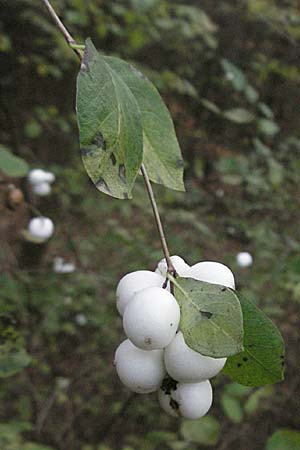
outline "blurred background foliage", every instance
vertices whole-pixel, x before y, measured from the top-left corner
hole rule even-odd
[[[124,273],[141,268],[153,269],[162,256],[143,183],[138,180],[132,201],[115,200],[97,192],[84,172],[80,158],[74,106],[78,61],[56,29],[41,3],[34,0],[1,0],[0,25],[1,72],[0,77],[0,172],[1,287],[0,294],[0,450],[183,450],[204,449],[283,450],[300,448],[299,394],[300,388],[298,345],[299,336],[300,256],[299,218],[300,144],[299,124],[300,70],[299,65],[300,13],[298,0],[223,0],[219,1],[139,0],[53,0],[54,6],[79,43],[90,35],[100,51],[122,57],[138,66],[157,86],[171,111],[185,160],[186,193],[177,193],[155,186],[172,253],[182,255],[190,264],[205,258],[227,263],[236,274],[238,287],[264,309],[280,327],[287,343],[287,379],[278,385],[252,389],[233,384],[221,374],[214,382],[215,400],[210,415],[196,422],[176,421],[160,412],[155,396],[135,396],[126,391],[116,377],[112,364],[114,349],[122,338],[121,323],[114,306],[116,282]],[[23,241],[22,232],[35,207],[55,222],[55,235],[47,245],[34,246]],[[30,197],[25,178],[29,168],[40,167],[54,172],[57,178],[52,195],[38,202]],[[57,255],[77,264],[75,272],[68,274],[53,273],[53,260]],[[254,265],[248,269],[239,269],[234,256],[245,249],[254,256]],[[22,189],[27,201],[13,206],[7,197],[12,184]]]

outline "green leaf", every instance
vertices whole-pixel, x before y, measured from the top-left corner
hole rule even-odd
[[[196,351],[204,355],[218,358],[236,354],[240,352],[243,348],[243,332],[242,313],[239,301],[235,293],[229,288],[188,278],[179,278],[174,280],[175,288],[175,296],[181,308],[181,317],[180,326],[187,344],[189,346]]]
[[[243,410],[240,402],[239,399],[229,395],[225,393],[221,396],[221,405],[226,415],[232,422],[237,423],[241,423],[243,419]]]
[[[171,117],[169,112],[156,88],[141,72],[131,65],[118,58],[112,57],[105,57],[104,59],[111,68],[126,84],[135,98],[138,105],[142,123],[143,133],[143,160],[150,179],[154,182],[164,185],[169,188],[184,191],[183,176],[183,160]]]
[[[247,386],[259,386],[274,383],[283,379],[284,349],[284,342],[279,331],[270,319],[260,310],[248,300],[244,298],[240,299],[243,314],[244,328],[244,351],[237,355],[230,357],[227,361],[223,371],[228,376],[234,381]]]
[[[15,331],[13,319],[6,315],[2,314],[0,318],[0,378],[7,377],[15,374],[24,368],[30,363],[31,359],[23,347],[22,342],[17,332]]]
[[[258,410],[260,405],[261,401],[271,396],[274,392],[273,386],[267,385],[255,390],[249,397],[246,402],[244,406],[244,409],[246,413],[251,414]]]
[[[295,430],[287,429],[279,429],[268,439],[267,443],[266,450],[300,450],[300,432]]]
[[[77,81],[77,95],[76,106],[80,137],[80,143],[83,162],[89,176],[100,191],[117,198],[130,198],[134,183],[142,162],[142,127],[139,109],[136,101],[132,93],[126,84],[107,62],[105,58],[98,53],[91,40],[87,38],[83,59]]]
[[[201,101],[202,105],[207,109],[212,112],[216,114],[220,114],[221,112],[220,108],[214,103],[209,100],[205,98],[202,98]]]
[[[29,166],[25,160],[12,154],[8,149],[1,145],[0,146],[0,171],[1,171],[8,176],[13,177],[21,177],[26,176],[29,170]]]
[[[260,119],[258,122],[258,127],[260,132],[268,136],[273,136],[277,134],[280,130],[279,126],[273,121],[272,120],[264,119]]]
[[[234,108],[223,112],[223,116],[227,119],[233,122],[240,124],[244,124],[252,122],[255,118],[254,114],[247,110],[243,108]]]
[[[244,73],[235,65],[226,59],[222,59],[221,62],[222,67],[226,75],[226,77],[237,91],[243,91],[247,83]]]
[[[182,422],[180,431],[183,436],[185,440],[196,443],[211,446],[215,446],[219,440],[220,432],[220,425],[218,420],[212,416],[207,416],[195,421],[183,420]]]

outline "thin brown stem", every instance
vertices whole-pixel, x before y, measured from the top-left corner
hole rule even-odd
[[[68,44],[70,46],[80,59],[82,59],[82,53],[79,49],[75,48],[72,48],[72,44],[76,44],[76,42],[70,34],[60,19],[57,14],[48,0],[42,0],[52,18],[64,37]]]
[[[175,274],[175,269],[173,265],[170,257],[170,253],[168,248],[164,231],[161,220],[156,201],[152,187],[146,170],[144,164],[141,165],[141,170],[145,183],[148,194],[152,208],[155,220],[160,238],[163,251],[166,261],[169,273]]]
[[[176,272],[171,260],[170,255],[165,236],[164,231],[158,209],[156,201],[149,178],[144,164],[142,164],[141,169],[144,180],[151,204],[155,220],[160,238],[163,252],[164,253],[169,273],[176,276]],[[80,59],[82,59],[82,52],[77,48],[72,47],[72,45],[76,45],[76,42],[66,28],[59,18],[52,6],[48,0],[42,0],[51,16],[59,29],[65,38],[70,47],[71,47]]]

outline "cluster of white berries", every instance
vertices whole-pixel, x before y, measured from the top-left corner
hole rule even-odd
[[[28,224],[27,229],[27,234],[29,238],[33,241],[40,243],[42,243],[48,240],[53,234],[54,230],[54,226],[53,222],[50,218],[42,216],[38,217],[36,217],[31,219]]]
[[[120,281],[117,288],[117,308],[123,319],[123,326],[127,339],[119,345],[116,351],[114,363],[119,377],[125,386],[134,392],[144,394],[158,391],[158,397],[161,407],[169,414],[176,417],[182,416],[191,419],[197,419],[205,415],[211,407],[212,401],[212,389],[209,379],[221,371],[227,358],[213,358],[205,356],[191,349],[185,342],[183,334],[179,331],[180,309],[175,297],[170,293],[170,287],[166,282],[167,265],[165,260],[161,260],[154,272],[143,270],[132,272],[124,276]],[[234,290],[235,286],[233,274],[228,267],[220,263],[207,261],[197,263],[190,267],[180,256],[172,256],[171,260],[178,275],[228,287]]]
[[[51,185],[55,180],[55,176],[52,172],[48,172],[41,169],[34,169],[29,172],[28,176],[28,180],[34,194],[38,196],[46,196],[50,194],[52,189]]]

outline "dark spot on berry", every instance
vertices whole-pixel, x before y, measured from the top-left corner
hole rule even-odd
[[[173,323],[170,323],[171,328],[173,325]]]
[[[150,337],[146,338],[145,338],[144,342],[146,343],[144,344],[151,345],[152,343],[152,341]]]
[[[163,380],[161,387],[161,388],[165,394],[170,395],[173,390],[174,392],[177,388],[177,386],[178,382],[170,377],[171,376],[166,376]]]

